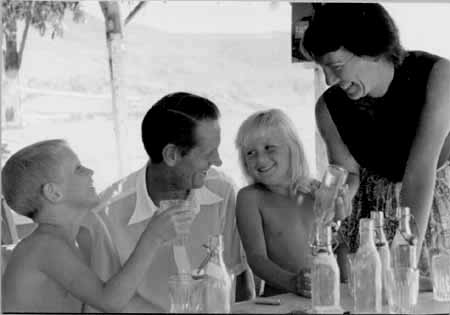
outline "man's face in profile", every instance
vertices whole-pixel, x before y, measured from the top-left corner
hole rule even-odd
[[[196,145],[177,163],[176,168],[177,176],[179,181],[178,185],[179,189],[192,189],[201,188],[204,184],[204,180],[211,165],[219,167],[222,163],[219,154],[218,149],[221,140],[220,133],[220,126],[218,120],[205,120],[198,122],[195,133],[196,137]]]

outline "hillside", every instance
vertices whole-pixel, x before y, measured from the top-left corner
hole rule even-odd
[[[257,109],[276,107],[284,108],[296,122],[311,160],[314,153],[313,80],[312,70],[298,64],[292,64],[290,54],[290,33],[206,35],[194,34],[172,34],[132,23],[125,28],[124,53],[124,74],[123,79],[129,113],[127,150],[129,170],[137,168],[145,161],[139,134],[140,121],[144,112],[158,99],[167,93],[182,90],[194,92],[211,98],[221,108],[223,137],[221,151],[224,162],[223,169],[234,177],[238,183],[243,184],[237,164],[237,155],[234,149],[234,137],[240,122]],[[63,38],[42,37],[33,30],[30,32],[24,56],[21,76],[25,125],[24,129],[8,129],[3,134],[3,140],[12,152],[27,144],[47,138],[64,137],[72,143],[85,163],[96,171],[95,180],[99,191],[118,177],[111,109],[109,74],[103,20],[88,15],[85,24],[74,24],[68,15],[65,22],[66,26]]]

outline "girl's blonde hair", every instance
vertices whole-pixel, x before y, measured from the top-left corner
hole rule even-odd
[[[279,132],[285,138],[289,148],[290,156],[290,167],[291,175],[290,180],[291,184],[297,178],[301,176],[309,177],[310,173],[309,166],[305,154],[303,145],[299,138],[292,120],[282,111],[278,109],[270,109],[263,111],[259,111],[251,115],[243,122],[238,131],[235,142],[236,147],[239,152],[239,160],[241,168],[248,182],[253,184],[254,180],[249,173],[245,160],[245,148],[249,142],[257,136]]]

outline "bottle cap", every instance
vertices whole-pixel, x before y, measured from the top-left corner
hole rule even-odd
[[[409,216],[410,214],[410,208],[408,207],[397,207],[396,212],[396,217],[399,221],[402,217],[406,216]]]
[[[366,230],[368,229],[373,230],[373,220],[369,218],[361,218],[359,222],[359,230]]]
[[[370,214],[370,216],[374,223],[374,226],[379,227],[383,227],[384,223],[384,213],[380,211],[371,211]]]
[[[326,246],[330,245],[332,240],[332,236],[331,227],[329,226],[322,226],[318,228],[317,239],[318,246],[319,245]]]

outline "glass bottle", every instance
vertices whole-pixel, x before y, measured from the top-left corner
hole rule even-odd
[[[398,226],[392,242],[391,247],[392,266],[396,266],[409,267],[416,268],[417,256],[417,248],[416,244],[417,242],[416,237],[412,234],[410,226],[410,222],[411,216],[409,207],[398,207],[396,213],[396,217],[398,221]],[[403,256],[393,254],[398,250],[399,245],[410,245],[410,255],[401,255]]]
[[[393,269],[400,268],[412,268],[413,270],[417,270],[417,238],[411,231],[410,222],[411,218],[410,209],[409,207],[398,207],[396,211],[396,217],[398,221],[398,226],[391,245],[391,265]],[[418,272],[416,272],[417,276],[413,281],[411,292],[412,296],[412,304],[416,306],[417,302],[419,289],[419,279]]]
[[[315,244],[315,250],[312,265],[312,308],[318,313],[333,312],[339,312],[340,308],[340,277],[339,268],[335,257],[333,253],[331,244],[332,236],[331,227],[328,226],[320,229],[317,233]]]
[[[384,213],[380,211],[371,211],[370,215],[373,221],[375,234],[374,235],[375,241],[375,245],[377,249],[380,259],[382,268],[382,304],[391,304],[389,300],[391,296],[390,289],[390,285],[392,281],[391,259],[389,246],[385,235],[384,228]]]
[[[206,279],[205,302],[205,309],[206,313],[230,313],[231,309],[231,299],[232,281],[230,275],[227,270],[223,258],[223,242],[222,235],[215,235],[209,237],[208,246],[211,256],[205,268]]]
[[[433,299],[439,301],[450,301],[450,245],[448,241],[445,237],[442,231],[438,233],[436,248],[434,253],[431,258],[431,269],[433,284]]]
[[[355,313],[380,313],[382,304],[382,270],[381,261],[374,242],[374,233],[373,222],[371,219],[363,218],[359,222],[360,245],[355,255],[355,261],[353,282],[354,292],[354,305]]]

